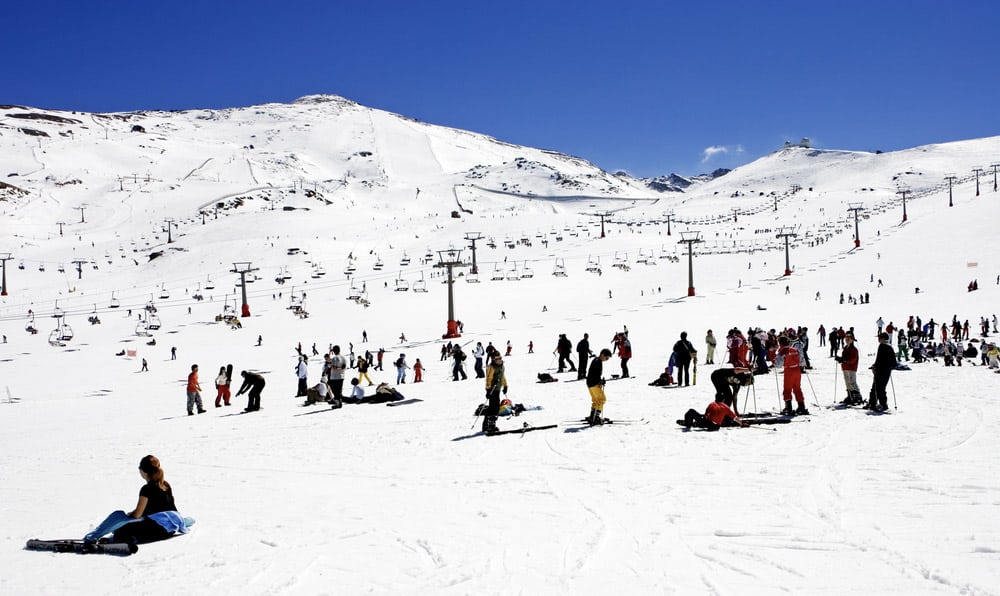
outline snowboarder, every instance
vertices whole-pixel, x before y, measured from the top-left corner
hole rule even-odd
[[[483,432],[488,434],[497,431],[496,422],[499,415],[500,401],[500,393],[507,394],[508,388],[502,356],[498,353],[493,353],[491,364],[487,367],[485,383],[486,391],[486,397],[488,401],[487,407],[484,413]]]
[[[200,393],[201,389],[198,378],[198,365],[194,363],[191,367],[191,371],[188,376],[186,389],[187,399],[187,413],[189,416],[194,415],[193,407],[197,406],[197,412],[200,414],[206,412],[203,405]]]
[[[590,425],[599,425],[604,423],[603,411],[606,400],[604,389],[605,381],[603,377],[603,363],[612,357],[612,352],[606,348],[601,350],[598,357],[592,360],[589,367],[586,381],[592,404],[591,410],[586,420]]]
[[[215,401],[215,407],[222,407],[223,400],[227,407],[230,405],[230,385],[231,381],[228,376],[226,367],[222,366],[215,380],[217,395]],[[231,368],[229,372],[231,375]]]
[[[188,525],[194,520],[181,517],[177,511],[170,484],[166,481],[158,458],[148,454],[139,461],[140,475],[146,482],[140,490],[137,505],[131,512],[126,513],[122,510],[115,511],[83,538],[85,542],[94,543],[113,531],[113,542],[139,544],[167,539],[176,533],[185,533],[189,531]]]
[[[249,412],[260,411],[260,404],[261,394],[265,385],[265,380],[260,374],[243,370],[240,373],[244,380],[236,395],[238,397],[249,390],[248,399],[248,404],[244,411]]]

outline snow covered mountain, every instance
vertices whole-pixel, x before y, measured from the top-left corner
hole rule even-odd
[[[295,102],[219,110],[90,114],[0,105],[0,257],[8,257],[0,306],[0,463],[2,516],[0,593],[292,594],[337,593],[787,593],[994,593],[1000,582],[999,467],[995,460],[999,376],[984,367],[924,363],[893,374],[893,411],[881,417],[825,409],[843,396],[842,377],[814,330],[841,326],[859,331],[862,391],[870,387],[876,318],[900,326],[912,315],[945,320],[993,321],[1000,296],[1000,259],[992,249],[1000,208],[995,176],[1000,136],[878,154],[793,147],[667,193],[573,157],[419,122],[331,96],[309,96]],[[646,384],[662,372],[682,330],[702,353],[707,328],[721,339],[733,327],[810,327],[813,368],[802,382],[812,414],[772,431],[685,432],[673,422],[689,408],[702,410],[715,394],[703,355],[692,387],[663,389]],[[140,480],[134,466],[148,452],[161,458],[183,514],[198,519],[194,532],[110,561],[21,551],[27,538],[81,537],[112,509],[132,509]],[[400,353],[425,365],[424,382],[396,385],[408,397],[424,400],[402,407],[302,408],[293,372],[299,343],[309,355],[309,383],[318,382],[321,365],[311,346],[387,352],[374,381],[395,383],[391,364]],[[449,311],[442,259],[458,259],[452,306],[465,331],[453,341],[512,346],[505,363],[511,401],[535,408],[501,426],[557,424],[555,429],[491,438],[478,435],[474,412],[483,395],[482,380],[452,381],[451,363],[439,358]],[[552,349],[560,332],[577,341],[587,332],[595,353],[626,327],[633,346],[630,377],[607,383],[606,415],[645,423],[583,430],[577,423],[590,404],[585,385],[557,372]],[[229,363],[266,376],[262,411],[245,416],[214,404],[214,372]],[[740,394],[740,408],[756,412],[777,409],[782,375],[774,372]],[[185,415],[185,378],[197,362],[208,413]],[[554,374],[562,383],[536,384],[538,372]],[[616,357],[603,368],[607,379],[622,370]]]

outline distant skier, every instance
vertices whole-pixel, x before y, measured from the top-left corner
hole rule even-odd
[[[561,373],[564,372],[566,366],[568,366],[570,371],[572,372],[577,370],[571,359],[572,348],[572,344],[565,334],[559,334],[557,345],[554,353],[558,354],[558,368],[557,372]]]
[[[588,359],[593,356],[589,343],[589,334],[584,333],[583,338],[577,343],[576,350],[578,357],[578,366],[577,364],[578,379],[581,380],[586,378]]]

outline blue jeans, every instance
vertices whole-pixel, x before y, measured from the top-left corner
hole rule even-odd
[[[84,537],[85,541],[95,542],[101,538],[128,524],[141,521],[141,519],[133,518],[123,511],[118,510],[108,515],[106,519],[99,524],[98,527]]]

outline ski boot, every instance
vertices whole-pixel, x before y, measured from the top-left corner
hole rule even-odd
[[[486,434],[490,434],[498,432],[498,428],[496,427],[497,417],[491,416],[485,416],[482,431]]]
[[[794,415],[794,412],[792,408],[792,402],[789,400],[784,402],[784,408],[780,411],[781,415],[785,415],[790,416]]]
[[[589,423],[591,426],[598,425],[604,425],[604,419],[601,410],[594,410],[592,418]]]
[[[808,415],[809,413],[805,406],[804,402],[798,402],[795,412],[796,415]]]

